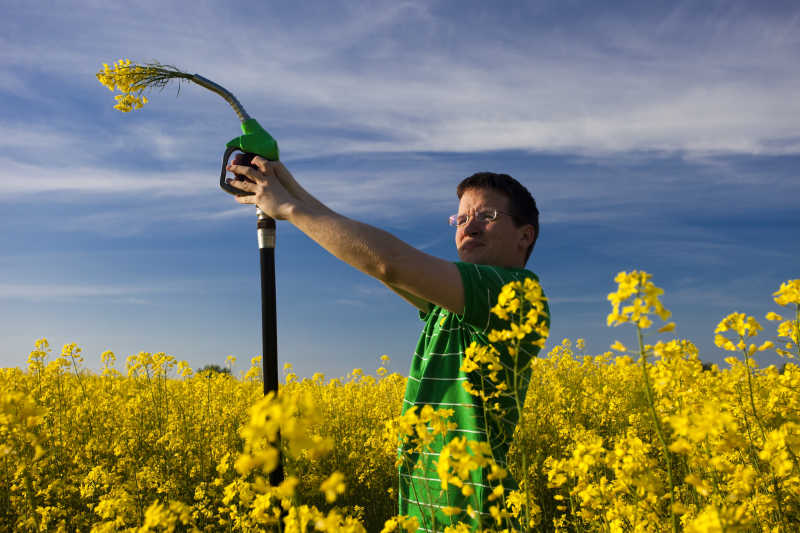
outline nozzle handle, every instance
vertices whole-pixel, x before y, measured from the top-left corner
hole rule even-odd
[[[224,191],[236,196],[244,196],[251,195],[254,193],[241,190],[231,186],[226,181],[227,168],[230,158],[234,151],[240,150],[234,146],[228,146],[225,151],[222,158],[222,165],[220,179],[220,186]],[[243,165],[250,165],[251,160],[257,154],[247,153],[243,152],[244,156],[242,161],[239,162]],[[235,174],[236,179],[247,180],[247,178],[241,175]]]

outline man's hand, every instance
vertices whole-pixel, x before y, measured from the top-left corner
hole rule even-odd
[[[245,165],[235,164],[241,162],[237,156],[233,164],[227,165],[227,170],[246,179],[227,179],[226,182],[233,187],[254,194],[246,196],[236,196],[236,201],[242,204],[253,204],[258,206],[264,213],[272,218],[283,220],[288,218],[299,200],[288,191],[279,178],[273,165],[280,166],[278,170],[288,172],[282,164],[271,162],[259,156],[255,156],[252,160],[252,164],[257,168]]]

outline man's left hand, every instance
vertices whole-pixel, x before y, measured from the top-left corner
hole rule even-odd
[[[254,193],[246,196],[236,196],[236,201],[242,204],[255,204],[267,215],[275,219],[284,220],[288,218],[297,202],[297,198],[293,197],[282,185],[269,161],[262,157],[256,155],[252,160],[252,164],[256,167],[234,164],[229,164],[226,169],[235,174],[245,177],[247,179],[227,179],[226,182],[231,186],[239,190]]]

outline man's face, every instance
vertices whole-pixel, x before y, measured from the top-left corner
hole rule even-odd
[[[509,199],[503,194],[492,189],[473,188],[465,190],[460,200],[458,215],[470,215],[469,221],[456,229],[455,241],[460,260],[466,262],[516,268],[524,267],[526,250],[532,241],[533,227],[528,225],[517,228],[509,214]],[[495,209],[500,212],[495,220],[490,222],[476,220],[475,213],[486,208]]]

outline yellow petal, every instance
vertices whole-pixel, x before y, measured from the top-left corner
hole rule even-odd
[[[660,333],[674,331],[675,327],[675,322],[671,322],[666,324],[657,330]]]

